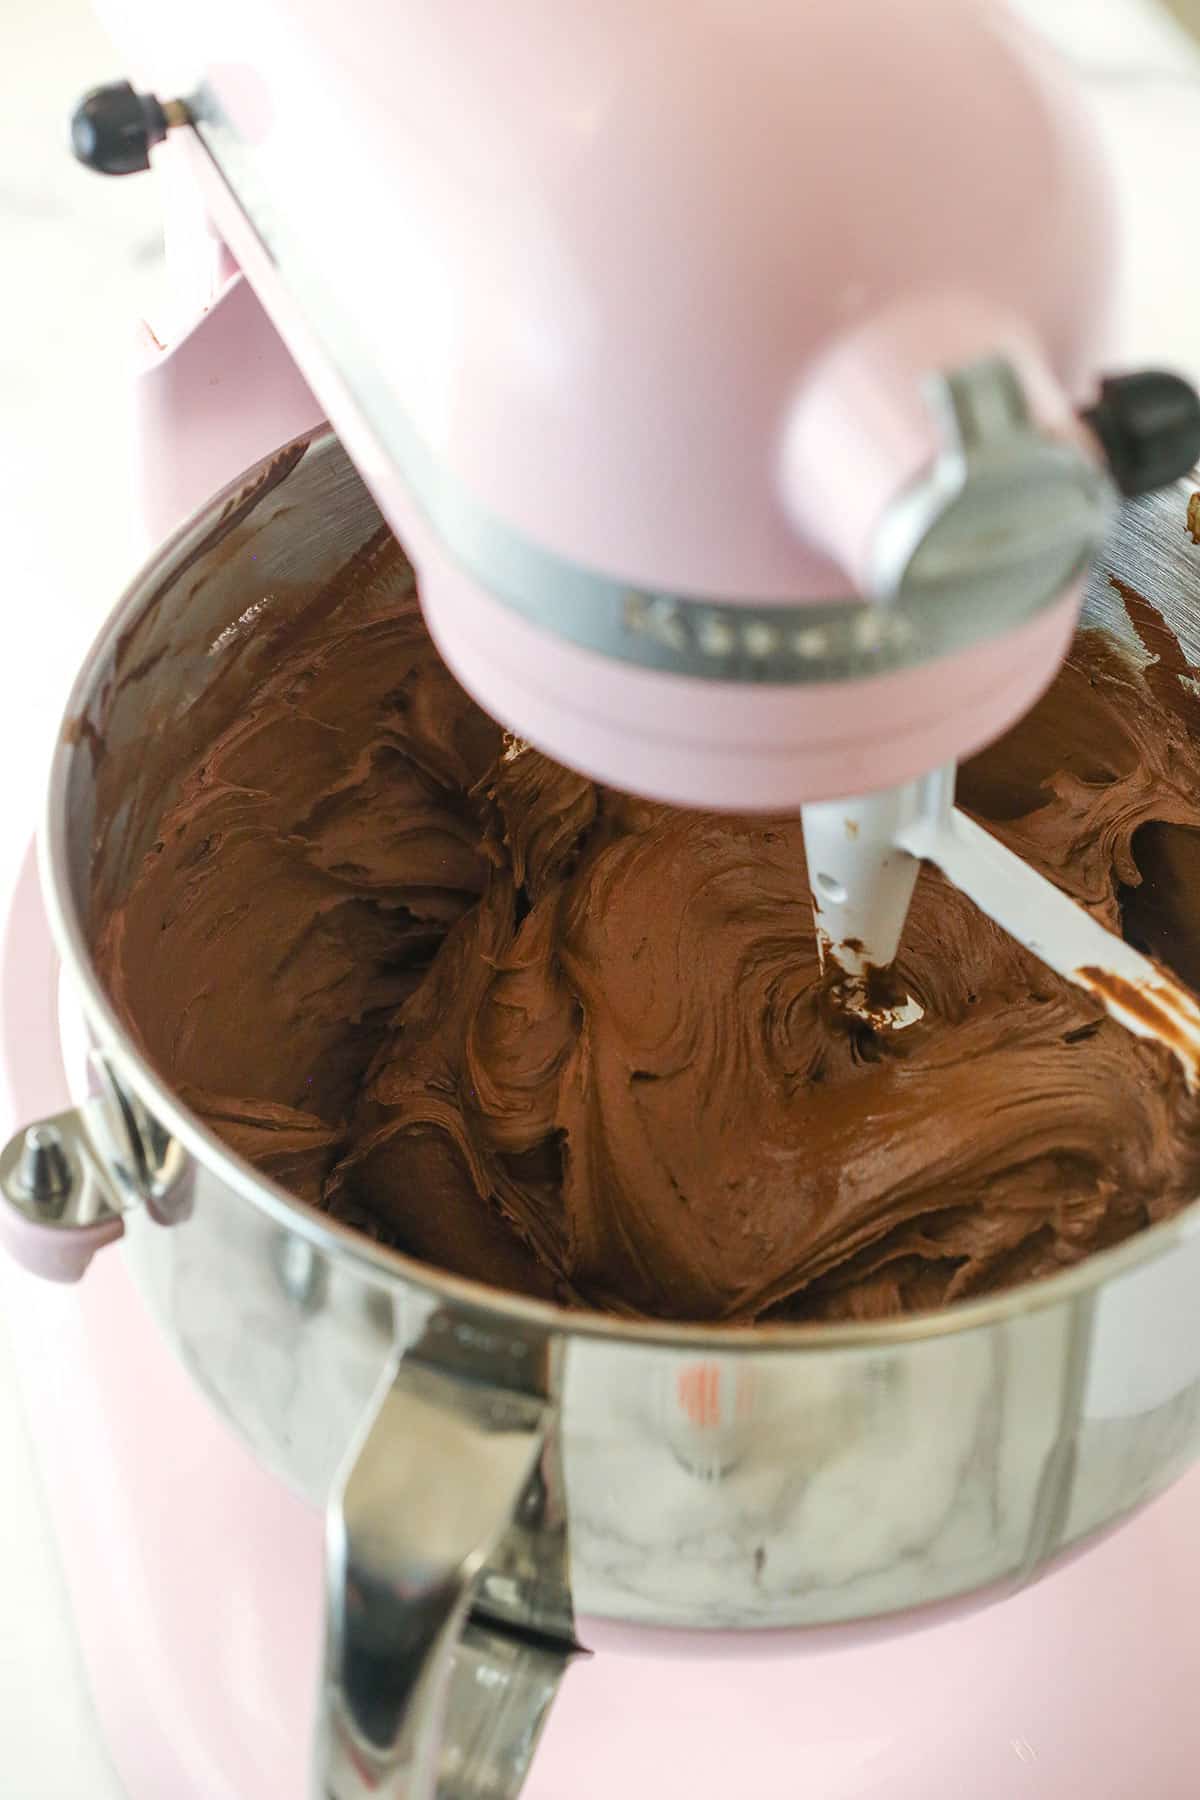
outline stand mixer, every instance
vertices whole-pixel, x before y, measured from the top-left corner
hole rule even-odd
[[[1100,160],[1075,103],[997,10],[930,3],[916,20],[877,4],[757,11],[608,8],[572,20],[535,0],[498,22],[421,4],[374,16],[359,34],[315,0],[278,8],[269,3],[189,17],[127,3],[110,20],[168,103],[120,86],[89,95],[76,122],[76,149],[112,172],[147,165],[152,148],[209,223],[214,306],[203,327],[271,343],[260,300],[416,567],[428,624],[447,662],[482,705],[522,737],[601,780],[681,804],[772,811],[801,805],[819,928],[853,1007],[901,1029],[920,999],[874,1000],[873,971],[892,962],[921,857],[930,858],[1065,975],[1089,981],[1124,1024],[1165,1037],[1193,1073],[1200,1016],[1188,994],[1023,869],[1000,868],[952,811],[952,763],[1005,730],[1045,688],[1067,647],[1112,495],[1166,486],[1200,453],[1200,408],[1187,384],[1154,374],[1101,385],[1106,270],[1113,253]],[[409,1309],[399,1360],[373,1364],[329,1471],[300,1484],[331,1503],[331,1596],[320,1790],[335,1797],[432,1794],[447,1660],[474,1603],[467,1651],[498,1682],[494,1634],[513,1631],[526,1689],[539,1648],[574,1649],[577,1623],[543,1568],[530,1611],[512,1520],[561,1568],[565,1525],[553,1501],[553,1407],[589,1376],[590,1326],[567,1377],[547,1308],[509,1306],[529,1378],[502,1384],[472,1284],[448,1282],[445,1310]],[[168,1197],[186,1151],[231,1185],[246,1184],[133,1062],[91,990],[85,1004],[133,1174],[124,1192],[104,1172],[114,1157],[81,1109],[54,1127],[89,1181],[49,1218],[54,1138],[15,1142],[4,1168],[29,1257],[70,1276],[145,1203],[164,1243],[194,1229]],[[1073,1523],[1059,1514],[1060,1442],[1052,1430],[1035,1458],[1031,1531],[1016,1554],[971,1558],[933,1594],[904,1586],[840,1612],[783,1605],[760,1617],[742,1601],[587,1605],[585,1530],[575,1538],[574,1609],[672,1626],[814,1625],[896,1611],[1026,1577],[1132,1503],[1127,1492]],[[436,1551],[396,1543],[393,1527],[420,1535],[422,1499],[472,1486],[489,1501]],[[277,377],[260,452],[307,426],[305,384],[268,348]],[[313,520],[344,475],[329,448],[307,451],[294,483]],[[159,595],[211,550],[213,519],[174,544]],[[761,1393],[792,1338],[756,1332]],[[74,958],[83,936],[61,891],[55,925]],[[420,1443],[419,1484],[402,1482],[395,1442]],[[314,1233],[272,1199],[269,1216],[304,1248]],[[871,1333],[861,1346],[824,1341],[866,1380]],[[692,1358],[685,1333],[648,1333],[664,1357]],[[682,1399],[682,1464],[696,1474],[695,1422]],[[1080,1403],[1075,1314],[1062,1392]],[[269,471],[224,513],[250,520]],[[725,1464],[709,1440],[699,1463],[717,1489]],[[708,1342],[719,1389],[741,1376]],[[60,810],[82,777],[65,764],[56,789]],[[144,586],[126,611],[153,632]],[[317,1245],[341,1270],[352,1249]],[[397,108],[396,69],[414,72]],[[455,1412],[459,1440],[434,1427]]]

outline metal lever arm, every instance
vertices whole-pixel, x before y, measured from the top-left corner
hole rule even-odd
[[[328,1511],[328,1622],[321,1731],[315,1790],[322,1800],[435,1800],[440,1755],[441,1721],[452,1665],[478,1574],[511,1525],[542,1451],[549,1408],[538,1398],[459,1379],[410,1358],[393,1370],[348,1462],[348,1472]]]

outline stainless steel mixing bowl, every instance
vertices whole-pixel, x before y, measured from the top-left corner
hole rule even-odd
[[[260,1458],[330,1512],[330,1622],[317,1791],[340,1799],[431,1794],[438,1758],[446,1794],[515,1795],[561,1666],[595,1617],[693,1630],[820,1627],[869,1620],[1029,1582],[1055,1557],[1128,1513],[1180,1475],[1200,1449],[1200,1207],[1044,1283],[900,1323],[734,1331],[633,1323],[560,1311],[438,1273],[318,1217],[241,1161],[181,1106],[129,1043],[91,967],[88,917],[94,879],[118,892],[137,867],[170,796],[135,752],[148,731],[172,733],[181,766],[233,714],[271,660],[269,620],[297,608],[380,528],[379,512],[338,444],[323,434],[258,467],[173,537],[122,600],[79,673],[54,766],[43,848],[44,884],[58,950],[99,1052],[100,1092],[56,1124],[72,1181],[53,1180],[56,1153],[11,1147],[1,1167],[10,1220],[66,1252],[124,1228],[124,1254],[171,1347]],[[1159,605],[1191,653],[1198,649],[1195,563],[1183,486],[1124,511],[1105,562]],[[1134,643],[1118,594],[1099,573],[1089,587],[1090,618]]]

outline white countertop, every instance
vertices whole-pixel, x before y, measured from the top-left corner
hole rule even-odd
[[[129,506],[132,449],[127,369],[134,322],[159,280],[160,238],[153,182],[105,182],[75,167],[66,151],[66,119],[81,91],[122,72],[83,0],[7,0],[0,8],[0,61],[6,91],[0,117],[0,239],[5,251],[0,302],[0,525],[4,546],[7,685],[0,720],[0,901],[4,900],[37,812],[46,757],[72,672],[106,610],[132,572],[136,552]],[[1126,300],[1128,355],[1200,373],[1200,308],[1183,298],[1200,292],[1195,208],[1188,181],[1200,148],[1196,80],[1166,18],[1147,0],[1022,0],[1022,5],[1086,66],[1119,157],[1130,244]],[[0,1800],[121,1800],[94,1727],[17,1396],[11,1351],[0,1319],[0,1589],[6,1624],[0,1635]],[[1177,15],[1200,6],[1200,0],[1171,0]]]

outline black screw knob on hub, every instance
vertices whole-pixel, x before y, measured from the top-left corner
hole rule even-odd
[[[188,121],[187,107],[177,101],[162,103],[153,95],[137,93],[129,82],[123,81],[95,88],[82,98],[71,119],[71,145],[76,158],[87,167],[104,174],[121,175],[149,169],[151,148],[164,139],[171,127]]]

